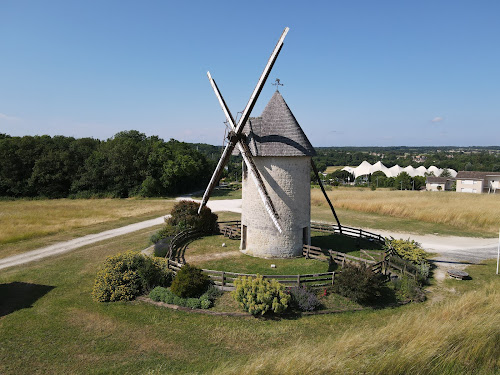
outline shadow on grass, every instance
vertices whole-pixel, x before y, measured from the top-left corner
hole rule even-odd
[[[311,244],[314,246],[320,247],[323,249],[330,249],[335,251],[347,253],[352,252],[359,251],[360,249],[367,250],[383,250],[383,247],[379,244],[373,241],[366,239],[353,238],[346,235],[336,234],[314,233],[311,239]]]
[[[36,301],[56,287],[20,282],[12,282],[7,284],[0,284],[0,317],[7,315],[18,310],[31,307]]]

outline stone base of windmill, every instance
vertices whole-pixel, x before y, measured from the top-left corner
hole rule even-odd
[[[242,253],[252,256],[257,257],[270,259],[275,258],[291,258],[302,257],[304,238],[304,231],[302,230],[284,232],[280,234],[274,231],[269,233],[260,229],[251,230],[253,229],[248,227],[246,237],[247,238],[251,239],[251,243],[245,243],[245,234],[242,232],[242,242],[240,248]],[[307,237],[306,243],[309,243],[309,237]]]

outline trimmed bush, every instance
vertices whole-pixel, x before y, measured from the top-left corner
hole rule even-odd
[[[96,301],[102,302],[125,301],[131,300],[156,286],[168,286],[172,279],[172,273],[168,268],[166,260],[159,258],[151,258],[139,253],[127,252],[108,257],[105,261],[103,267],[99,271],[96,277],[92,293],[92,298]]]
[[[198,297],[205,292],[210,284],[210,280],[208,276],[203,273],[200,269],[185,263],[172,281],[171,290],[175,295],[183,298]]]
[[[305,286],[301,286],[299,287],[293,287],[289,290],[291,298],[291,306],[298,309],[302,311],[313,311],[317,309],[321,304],[317,297],[315,293]]]
[[[175,227],[177,232],[187,229],[196,229],[201,230],[207,233],[214,233],[217,229],[217,222],[218,216],[214,213],[206,206],[204,206],[198,215],[199,204],[193,201],[183,200],[174,206],[171,212],[171,217],[166,222],[168,226]]]
[[[375,300],[380,294],[383,282],[381,276],[376,274],[368,267],[365,264],[357,265],[353,263],[347,263],[339,274],[336,276],[333,291],[354,301],[360,303],[366,303]]]
[[[277,314],[284,312],[288,308],[290,297],[285,291],[283,285],[273,279],[269,282],[258,274],[256,278],[248,277],[239,277],[234,282],[236,290],[232,292],[232,296],[244,310],[254,315],[264,315],[267,311],[272,311]]]

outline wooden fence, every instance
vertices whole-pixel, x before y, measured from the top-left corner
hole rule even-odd
[[[275,279],[280,283],[290,287],[297,286],[306,285],[310,287],[320,287],[333,285],[335,277],[335,272],[324,272],[326,273],[290,275],[261,275],[265,279]],[[210,277],[214,284],[225,289],[230,289],[234,288],[234,280],[240,277],[246,276],[249,277],[257,277],[257,274],[248,274],[214,270],[202,269],[202,271]],[[169,268],[175,273],[180,270],[184,263],[177,262],[169,259],[168,264]]]
[[[226,237],[230,238],[231,239],[241,239],[241,222],[239,221],[226,221],[224,222],[220,222],[218,223],[219,227],[219,232]]]
[[[376,241],[382,244],[385,244],[385,239],[381,235],[364,230],[360,228],[355,228],[342,225],[342,234],[338,226],[339,225],[317,222],[311,222],[311,231],[325,232],[327,233],[347,235],[349,237],[372,240]]]
[[[377,262],[373,256],[362,250],[362,254],[373,259],[367,259],[328,249],[303,244],[302,256],[325,262],[333,262],[343,268],[346,263],[353,263],[369,265],[374,272],[389,275],[393,272],[405,274],[417,278],[416,270],[409,268],[388,241],[380,235],[357,228],[342,226],[342,235],[358,238],[364,238],[378,243],[385,246],[386,250],[381,255],[381,260]],[[204,232],[197,230],[187,230],[178,234],[171,240],[170,247],[167,257],[172,264],[171,269],[175,272],[184,264],[184,253],[189,242],[205,234]],[[320,274],[302,275],[264,275],[264,278],[273,278],[286,285],[299,285],[322,286],[331,285],[334,278],[334,271]],[[244,274],[210,270],[204,270],[217,285],[233,287],[232,281],[239,276],[257,276],[253,274]],[[241,221],[227,221],[218,223],[220,233],[230,238],[241,238]],[[337,225],[315,222],[311,222],[311,230],[336,234],[341,234]]]
[[[184,253],[188,243],[197,238],[205,234],[202,230],[186,230],[179,233],[175,236],[172,239],[169,246],[169,250],[166,256],[169,259],[180,259],[184,257]]]

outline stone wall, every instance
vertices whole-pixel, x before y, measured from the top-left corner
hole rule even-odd
[[[243,183],[242,218],[242,225],[247,226],[246,248],[242,249],[247,254],[260,257],[276,257],[283,258],[301,256],[304,236],[304,228],[306,228],[306,243],[310,243],[310,157],[306,156],[298,157],[254,157],[255,163],[260,172],[280,218],[279,222],[283,230],[282,235],[278,232],[265,208],[254,182],[249,173],[244,173]],[[242,232],[242,247],[245,240]]]

